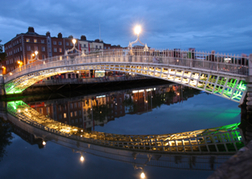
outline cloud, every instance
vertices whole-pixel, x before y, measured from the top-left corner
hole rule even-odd
[[[251,26],[252,15],[250,9],[252,2],[245,0],[241,3],[235,0],[211,1],[204,1],[194,0],[184,1],[180,0],[176,1],[168,0],[154,1],[150,0],[128,1],[104,0],[90,1],[78,1],[74,0],[70,1],[49,0],[39,1],[25,0],[23,1],[14,0],[1,2],[0,10],[1,34],[0,38],[4,43],[8,41],[18,33],[22,33],[27,31],[28,26],[33,26],[38,34],[44,34],[49,30],[52,36],[56,36],[60,32],[65,36],[72,35],[78,39],[81,35],[86,35],[88,40],[93,40],[101,37],[106,43],[119,44],[123,46],[127,46],[129,42],[135,40],[135,36],[132,31],[134,24],[141,24],[143,27],[143,32],[140,37],[143,42],[154,48],[175,48],[180,47],[185,49],[191,47],[199,48],[203,50],[230,51],[230,48],[224,48],[232,44],[236,44],[232,49],[235,53],[240,52],[239,46],[244,46],[245,53],[251,53],[249,43],[252,37]]]

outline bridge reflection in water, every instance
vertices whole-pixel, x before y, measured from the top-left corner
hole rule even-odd
[[[152,166],[183,169],[204,170],[215,170],[220,164],[224,162],[233,154],[243,146],[243,142],[241,137],[241,133],[238,129],[238,123],[217,128],[192,131],[172,134],[154,135],[125,135],[111,134],[93,131],[89,132],[82,129],[61,123],[48,118],[42,115],[21,101],[8,102],[7,106],[8,114],[8,120],[17,128],[16,132],[19,136],[21,130],[33,136],[31,139],[39,144],[40,147],[46,144],[47,141],[51,141],[63,146],[70,148],[74,153],[79,153],[81,162],[84,162],[85,153],[114,160],[125,162],[131,164],[136,169],[141,169],[143,174],[145,166]]]

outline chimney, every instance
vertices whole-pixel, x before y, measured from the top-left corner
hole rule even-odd
[[[86,41],[86,37],[87,36],[83,35],[81,36],[81,40],[82,40]]]
[[[28,27],[28,32],[33,32],[34,34],[34,28],[32,27]]]
[[[62,38],[62,34],[60,33],[58,33],[58,38]]]
[[[50,34],[49,30],[46,34],[46,36],[49,36],[50,38]]]

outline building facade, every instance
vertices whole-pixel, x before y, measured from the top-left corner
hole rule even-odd
[[[3,61],[1,65],[5,68],[4,74],[8,73],[21,66],[30,63],[34,62],[35,60],[44,59],[50,57],[56,56],[63,55],[70,51],[74,47],[72,42],[73,36],[63,37],[60,32],[57,37],[51,37],[50,32],[48,32],[44,35],[39,35],[41,34],[36,33],[33,27],[29,27],[27,32],[18,34],[8,42],[4,44],[4,48],[7,55],[6,60]],[[102,40],[97,39],[93,41],[87,40],[83,34],[80,39],[76,39],[76,49],[80,50],[87,54],[95,51],[96,52],[104,49],[104,44]],[[38,51],[37,55],[36,56],[35,51]]]

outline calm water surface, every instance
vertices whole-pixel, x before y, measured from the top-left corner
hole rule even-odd
[[[215,127],[240,122],[240,109],[236,103],[223,98],[201,92],[185,87],[170,84],[133,89],[80,96],[57,99],[37,99],[25,98],[24,102],[33,107],[38,111],[58,121],[77,126],[88,130],[92,130],[109,133],[124,134],[158,134],[175,133]],[[32,145],[26,131],[18,130],[14,125],[12,127],[14,131],[10,140],[11,144],[5,147],[5,153],[0,162],[0,178],[96,178],[140,178],[141,168],[119,160],[113,160],[108,157],[102,157],[85,153],[85,162],[79,162],[80,155],[74,150],[68,147],[57,144],[57,142],[47,141],[46,146],[40,149],[36,143]],[[180,156],[171,156],[172,167],[164,167],[148,166],[148,162],[144,169],[147,178],[207,178],[213,171],[208,157],[204,167],[196,167],[199,159],[196,159],[196,164],[190,165],[186,160],[191,160],[190,156],[185,157],[180,161]]]

